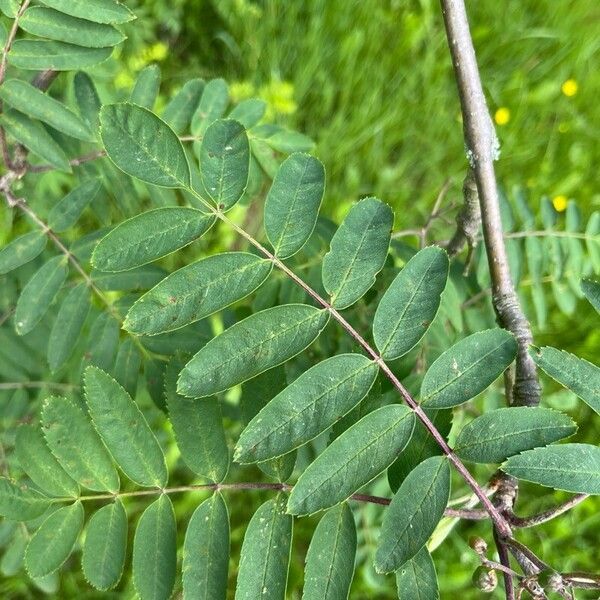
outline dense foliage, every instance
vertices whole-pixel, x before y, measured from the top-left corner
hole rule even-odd
[[[509,532],[545,520],[501,513],[488,497],[499,491],[498,473],[577,495],[600,494],[600,451],[593,427],[576,428],[600,412],[600,368],[553,343],[529,350],[540,370],[582,400],[567,414],[558,400],[539,407],[502,407],[500,376],[510,374],[518,349],[514,336],[496,325],[483,243],[464,261],[427,242],[428,224],[418,234],[419,248],[407,244],[391,207],[372,195],[350,204],[338,225],[320,214],[327,178],[309,137],[271,122],[266,100],[251,97],[235,103],[224,79],[189,79],[164,102],[158,102],[162,74],[155,64],[140,70],[128,97],[101,101],[93,68],[110,56],[135,15],[123,5],[107,0],[86,3],[44,0],[41,6],[0,1],[0,10],[26,33],[13,40],[16,29],[5,32],[0,88],[5,166],[0,185],[5,201],[1,250],[0,385],[4,471],[0,484],[0,529],[7,597],[43,592],[76,598],[88,584],[104,597],[112,593],[159,599],[181,591],[184,598],[284,598],[286,593],[310,599],[372,594],[399,598],[438,598],[437,569],[448,571],[443,549],[466,532],[454,530],[459,518],[485,521],[484,536],[492,544],[491,524],[511,552],[528,554],[532,572],[512,571],[518,584],[533,595],[541,588],[568,596],[570,588],[598,585],[598,575],[578,573],[595,565],[546,564]],[[543,331],[555,310],[569,316],[581,305],[591,314],[600,304],[600,213],[586,214],[570,201],[563,224],[550,200],[543,199],[538,215],[521,187],[502,197],[504,233],[513,277],[528,314]],[[503,565],[475,539],[475,588],[492,590]],[[304,516],[322,512],[317,526]],[[542,500],[549,490],[531,487]]]

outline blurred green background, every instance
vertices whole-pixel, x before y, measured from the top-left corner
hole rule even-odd
[[[450,181],[447,203],[459,203],[466,164],[459,107],[438,0],[136,0],[127,3],[139,17],[127,30],[129,38],[111,61],[97,73],[109,95],[128,95],[140,69],[156,62],[162,69],[161,105],[191,77],[225,77],[234,101],[257,95],[269,103],[269,118],[310,135],[316,142],[315,154],[325,163],[328,172],[325,213],[338,221],[358,197],[374,194],[394,207],[397,230],[423,226],[443,185]],[[586,218],[600,206],[599,174],[600,74],[600,4],[596,1],[523,0],[508,2],[470,2],[468,7],[484,85],[502,147],[498,177],[507,190],[518,184],[526,188],[534,209],[542,196],[549,196],[557,212],[562,213],[572,198]],[[590,501],[545,526],[521,532],[520,539],[563,570],[598,570],[600,563],[600,503]],[[474,533],[488,537],[487,525],[461,524],[458,535],[451,535],[434,554],[444,600],[481,598],[469,581],[478,561],[466,542]],[[555,314],[540,340],[595,359],[600,333],[589,330],[589,321]],[[351,594],[352,600],[395,597],[393,580],[375,575],[367,559],[358,571]],[[300,599],[303,561],[316,518],[297,521],[288,598]],[[251,512],[267,495],[259,493],[252,503],[242,494],[228,496],[232,518],[232,538],[235,558]],[[360,510],[362,553],[373,551],[382,510],[369,505]],[[68,597],[121,597],[87,591],[76,568],[62,579],[61,593]],[[526,485],[522,489],[527,514],[542,510],[568,496],[556,492],[534,501],[535,491]],[[200,498],[180,498],[176,507],[179,515],[189,514]],[[548,401],[550,406],[563,407],[574,399],[558,391]],[[597,598],[597,594],[580,594],[579,598]],[[503,598],[499,589],[490,597]],[[488,472],[477,473],[484,482]]]

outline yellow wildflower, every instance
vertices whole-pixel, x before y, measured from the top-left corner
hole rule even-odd
[[[568,79],[562,84],[561,89],[562,92],[565,96],[570,97],[575,96],[578,91],[578,86],[577,82],[573,79]]]
[[[507,124],[510,120],[511,114],[509,109],[505,107],[500,107],[495,113],[494,117],[496,124],[502,126]]]
[[[564,195],[558,195],[554,197],[553,196],[552,202],[554,207],[557,212],[563,212],[565,211],[567,207],[568,201],[567,197]]]
[[[243,100],[250,98],[255,95],[256,92],[254,86],[251,82],[247,81],[240,81],[236,82],[232,82],[229,87],[229,93],[231,98],[234,103],[237,103]]]

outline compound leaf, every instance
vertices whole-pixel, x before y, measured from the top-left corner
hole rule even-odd
[[[29,280],[23,289],[17,303],[15,311],[15,327],[18,334],[23,335],[31,331],[44,316],[60,290],[68,274],[67,259],[61,255],[48,260]]]
[[[86,369],[84,376],[86,401],[95,427],[118,465],[128,478],[141,486],[152,487],[165,487],[168,479],[167,469],[163,452],[156,438],[147,423],[142,413],[126,391],[110,375],[99,369],[91,366]]]
[[[600,494],[600,447],[588,444],[572,443],[537,448],[509,458],[501,467],[503,471],[515,477],[544,486],[576,493]]]
[[[170,188],[190,187],[190,171],[184,149],[175,132],[163,121],[148,109],[129,103],[120,103],[103,106],[100,112],[100,135],[109,157],[122,171],[147,183]]]
[[[247,129],[251,128],[259,122],[266,112],[267,104],[264,100],[257,98],[249,98],[236,105],[229,114],[229,118],[238,121]]]
[[[168,600],[171,596],[175,581],[177,558],[176,527],[175,515],[171,501],[167,495],[163,494],[146,509],[139,520],[134,537],[132,566],[134,586],[141,600]]]
[[[261,285],[271,272],[272,263],[253,254],[242,252],[230,252],[210,256],[179,269],[164,279],[152,289],[137,300],[128,313],[123,326],[127,330],[137,334],[152,335],[174,330],[204,318],[247,296]]]
[[[285,454],[313,439],[347,413],[367,395],[377,376],[378,366],[363,355],[355,354],[344,354],[327,359],[316,365],[301,375],[290,385],[269,402],[252,420],[243,432],[237,445],[234,459],[240,463],[259,462]]]
[[[450,467],[445,456],[435,456],[427,459],[421,463],[406,477],[385,513],[375,559],[376,570],[381,573],[394,572],[419,552],[433,532],[442,517],[448,501],[450,492]]]
[[[356,529],[353,515],[347,504],[344,503],[329,510],[321,519],[315,530],[306,557],[305,581],[302,600],[347,600],[353,576],[357,543]]]
[[[23,484],[18,484],[0,476],[0,515],[10,520],[23,521],[34,519],[42,515],[50,505],[50,501],[47,497]]]
[[[473,420],[462,429],[456,441],[454,449],[460,458],[478,463],[498,463],[525,450],[549,444],[574,434],[578,427],[569,416],[551,409],[538,407],[510,407],[490,411]]]
[[[375,198],[366,198],[354,205],[332,238],[330,251],[324,257],[322,267],[323,285],[330,296],[332,305],[338,309],[344,309],[351,305],[364,295],[373,286],[377,274],[383,268],[388,252],[393,222],[393,213],[390,207]]]
[[[288,512],[297,515],[309,514],[328,508],[345,500],[388,467],[407,444],[414,428],[415,416],[407,407],[399,405],[388,405],[380,408],[368,414],[333,441],[301,475],[290,496],[288,503]]]
[[[507,330],[496,328],[473,334],[463,339],[440,355],[426,372],[421,388],[421,404],[429,408],[448,408],[464,403],[486,389],[510,364],[516,356],[517,344],[513,335]]]
[[[279,493],[276,498],[265,502],[255,513],[249,523],[243,541],[235,596],[235,600],[255,600],[259,598],[269,598],[269,600],[284,600],[288,574],[293,524],[293,518],[285,512],[285,496]]]
[[[25,555],[25,567],[31,577],[42,577],[54,572],[65,562],[72,552],[84,522],[84,510],[82,505],[79,501],[71,505],[60,508],[48,516],[32,537],[27,547]]]
[[[82,408],[71,398],[52,396],[46,400],[43,406],[41,416],[42,427],[48,446],[65,471],[85,488],[96,491],[107,491],[115,494],[119,489],[120,485],[118,474],[106,449]]]
[[[274,249],[275,254],[280,258],[288,258],[300,250],[308,240],[315,226],[325,187],[325,170],[321,162],[310,155],[298,153],[289,156],[279,167],[267,196],[264,212],[264,225],[266,234]]]
[[[127,515],[121,501],[117,499],[115,501],[97,510],[90,519],[87,525],[82,557],[82,567],[85,578],[92,586],[99,590],[105,591],[115,586],[119,581],[123,571],[126,554],[127,538]]]
[[[227,592],[228,569],[230,548],[230,539],[229,517],[226,504],[221,494],[217,492],[198,507],[192,516],[187,527],[183,549],[182,577],[183,581],[183,600],[225,600]]]
[[[249,143],[245,128],[239,122],[229,119],[216,121],[208,127],[203,136],[200,153],[200,171],[204,188],[219,209],[224,211],[233,207],[240,199],[245,191],[248,180],[250,156]]]
[[[396,572],[396,580],[399,600],[439,600],[439,590],[435,566],[427,547],[424,546],[415,556],[402,565]]]
[[[226,477],[229,467],[229,453],[224,430],[219,402],[216,398],[207,398],[199,402],[193,402],[179,395],[176,390],[176,382],[178,374],[184,365],[184,361],[175,356],[169,363],[165,377],[165,393],[168,410],[175,438],[183,459],[187,466],[197,474],[216,483],[220,482]]]
[[[375,343],[384,359],[393,360],[405,354],[415,346],[427,331],[439,308],[441,295],[446,285],[449,268],[448,254],[442,249],[437,247],[428,247],[421,250],[409,260],[402,270],[396,277],[383,296],[377,308],[373,323],[373,334]]]
[[[23,470],[38,487],[46,493],[52,496],[62,497],[67,496],[77,497],[79,493],[79,486],[64,470],[50,451],[39,428],[29,425],[21,425],[17,430],[15,441],[15,454]]]
[[[570,390],[583,400],[597,413],[600,414],[600,368],[595,365],[568,352],[551,347],[545,347],[538,349],[531,348],[530,353],[536,363],[542,370],[556,381]]]
[[[193,208],[185,207],[165,207],[151,210],[133,217],[121,223],[100,240],[93,253],[92,263],[98,270],[111,272],[129,270],[161,258],[191,243],[203,235],[213,225],[215,217]]]
[[[187,364],[180,374],[178,385],[178,393],[188,397],[204,397],[224,391],[286,361],[301,352],[316,339],[328,321],[329,313],[308,305],[290,304],[275,307],[258,312],[236,323],[206,344]]]

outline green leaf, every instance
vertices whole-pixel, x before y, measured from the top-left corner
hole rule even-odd
[[[48,216],[48,225],[54,232],[61,232],[66,230],[75,225],[86,207],[98,197],[103,191],[102,180],[95,178],[85,181],[65,196],[57,203],[52,208]]]
[[[73,549],[84,523],[84,510],[82,505],[79,501],[71,505],[60,508],[48,516],[32,537],[27,547],[25,555],[25,567],[31,577],[42,577],[54,572],[68,559]]]
[[[415,417],[411,410],[401,405],[387,405],[368,414],[332,442],[303,473],[294,487],[288,502],[288,512],[297,515],[309,514],[328,508],[345,500],[388,467],[404,448],[410,439],[414,427]]]
[[[248,138],[244,127],[237,121],[228,119],[216,121],[207,128],[202,141],[200,153],[200,170],[203,184],[206,191],[220,210],[227,210],[233,207],[243,195],[248,181],[250,154]]]
[[[115,499],[115,501],[97,510],[90,519],[87,525],[82,557],[82,567],[85,578],[96,589],[105,591],[115,586],[120,580],[125,563],[127,540],[127,515],[120,499]]]
[[[204,90],[205,84],[202,79],[192,79],[184,84],[184,85],[171,99],[165,108],[161,118],[178,134],[182,133],[190,124],[193,115],[199,102]]]
[[[87,141],[94,141],[94,136],[85,122],[69,108],[25,81],[14,79],[8,79],[0,88],[0,98],[18,110],[49,125],[55,129],[75,138]]]
[[[38,156],[45,160],[58,169],[67,172],[71,172],[71,167],[67,157],[61,147],[50,135],[41,123],[33,120],[17,111],[11,110],[0,115],[0,123],[8,133],[29,150]]]
[[[3,477],[0,477],[0,515],[10,520],[21,521],[27,521],[41,516],[47,509],[50,505],[50,500],[46,497],[35,490],[22,483],[15,483]]]
[[[315,145],[313,140],[309,137],[301,133],[282,128],[266,138],[265,141],[270,147],[282,153],[305,152],[309,152]]]
[[[109,232],[97,245],[92,256],[92,263],[98,270],[111,272],[128,270],[152,262],[188,245],[203,235],[213,225],[215,218],[196,209],[184,207],[166,207],[148,211],[122,222]]]
[[[378,572],[385,573],[395,571],[419,552],[433,532],[442,517],[449,499],[450,489],[450,468],[445,456],[435,456],[427,459],[421,463],[406,477],[385,513],[375,558],[375,567]]]
[[[284,600],[288,575],[293,525],[293,518],[285,513],[285,496],[279,493],[276,498],[266,502],[256,511],[247,527],[242,547],[235,596],[235,600],[255,600],[259,598],[267,598],[271,600]]]
[[[124,5],[113,0],[41,0],[43,4],[69,15],[85,19],[99,23],[108,23],[117,24],[124,23],[136,18],[134,14]]]
[[[29,7],[19,20],[19,26],[24,30],[34,35],[45,38],[92,48],[102,48],[117,45],[126,39],[125,35],[111,25],[95,23],[86,19],[80,19],[45,7]]]
[[[74,81],[74,87],[75,95],[80,114],[96,135],[98,127],[98,119],[101,103],[93,81],[87,73],[79,71],[75,74]]]
[[[328,321],[329,313],[307,305],[297,304],[290,304],[267,309],[254,314],[236,323],[206,344],[187,364],[181,373],[178,382],[178,392],[184,396],[198,398],[222,392],[296,356],[316,339]]]
[[[312,156],[304,154],[291,154],[279,167],[267,196],[264,212],[264,225],[266,234],[274,249],[275,254],[280,258],[288,258],[300,250],[308,240],[315,226],[325,187],[325,169],[321,162]]]
[[[356,528],[352,512],[345,502],[337,507],[330,509],[321,519],[313,535],[306,557],[305,581],[302,600],[347,600],[353,576],[357,542]]]
[[[264,372],[243,384],[240,405],[243,423],[246,427],[250,422],[266,404],[285,388],[287,383],[285,365],[280,365]],[[298,453],[294,451],[280,457],[260,463],[257,465],[267,476],[275,479],[280,482],[285,482],[292,476]]]
[[[84,487],[95,491],[116,493],[119,489],[120,485],[118,474],[106,449],[82,408],[71,398],[51,396],[44,403],[41,415],[41,422],[46,441],[52,453],[67,473]]]
[[[161,76],[160,68],[155,64],[152,64],[141,70],[139,74],[134,87],[131,93],[130,101],[134,104],[152,110],[159,92]]]
[[[0,0],[0,11],[10,18],[15,18],[18,12],[21,3],[20,0]]]
[[[434,362],[426,373],[421,386],[421,404],[430,408],[446,408],[456,406],[473,398],[486,389],[510,364],[516,356],[517,344],[513,334],[503,329],[496,328],[476,333],[464,338],[440,355]]]
[[[427,458],[442,454],[442,450],[429,431],[420,420],[417,420],[410,442],[400,455],[388,470],[388,479],[391,489],[395,493],[406,476],[419,464]],[[426,414],[444,438],[448,438],[452,425],[452,410],[441,410],[433,411],[427,410]]]
[[[250,98],[243,101],[236,105],[230,113],[228,118],[237,120],[247,129],[249,129],[258,123],[263,118],[268,104],[264,100],[257,98]]]
[[[600,273],[600,211],[593,212],[588,221],[585,232],[586,238],[586,246],[593,269],[596,274]]]
[[[158,442],[142,413],[126,391],[110,375],[95,367],[87,367],[84,376],[86,401],[95,427],[118,465],[128,478],[142,486],[164,488],[168,480],[168,474],[164,455]]]
[[[208,127],[215,121],[223,116],[229,102],[229,96],[227,83],[222,79],[213,79],[205,85],[199,104],[192,118],[191,126],[191,130],[194,136],[203,136]]]
[[[96,287],[103,291],[127,291],[134,292],[147,290],[155,285],[163,279],[166,273],[164,269],[156,265],[150,264],[146,264],[126,271],[114,272],[109,273],[93,269],[91,273],[91,277]],[[130,302],[125,307],[125,309],[129,308]],[[130,297],[132,303],[134,298]]]
[[[229,518],[226,503],[218,492],[205,501],[196,509],[189,522],[184,541],[182,573],[183,585],[183,600],[225,600],[227,593],[228,571],[230,544]]]
[[[595,309],[600,313],[600,283],[595,281],[585,279],[581,281],[581,288],[585,296]]]
[[[46,245],[47,239],[46,235],[39,231],[33,231],[15,238],[0,249],[0,275],[3,275],[29,262],[39,255],[44,249]]]
[[[360,354],[344,354],[329,358],[314,366],[300,376],[289,386],[269,402],[252,420],[243,432],[236,447],[235,460],[242,463],[259,462],[285,454],[315,438],[351,410],[366,396],[373,384],[378,372],[378,365]]]
[[[62,286],[68,274],[67,259],[61,255],[48,260],[41,268],[37,270],[24,287],[18,299],[15,311],[15,327],[18,334],[23,335],[31,331],[39,322],[46,313]]]
[[[432,559],[426,547],[423,547],[416,555],[396,571],[396,580],[399,600],[439,600],[439,591],[436,570]]]
[[[90,308],[90,292],[86,283],[81,283],[71,289],[63,301],[53,325],[48,342],[47,351],[47,359],[52,372],[56,372],[70,357],[74,350]]]
[[[449,264],[447,253],[439,247],[427,247],[418,252],[404,267],[396,277],[383,296],[377,308],[373,323],[373,334],[375,343],[384,359],[393,360],[405,354],[419,342],[429,328],[439,308],[441,295],[445,288],[448,276]]]
[[[13,44],[8,56],[8,62],[15,67],[27,70],[45,70],[50,69],[60,71],[74,70],[93,66],[104,61],[109,58],[113,51],[113,47],[103,48],[87,48],[58,41],[44,40],[18,39]]]
[[[100,112],[100,134],[109,158],[124,172],[143,181],[163,187],[173,188],[190,187],[190,172],[185,151],[175,132],[164,122],[148,109],[128,103],[104,105]]]
[[[171,596],[176,576],[177,552],[175,515],[171,501],[168,496],[163,494],[144,511],[137,525],[133,545],[133,554],[132,565],[134,586],[141,600],[168,600]]]
[[[512,476],[544,486],[576,493],[600,494],[600,447],[588,444],[572,443],[537,448],[509,458],[501,467],[503,471]]]
[[[216,398],[208,398],[198,402],[193,402],[176,393],[176,379],[185,362],[176,356],[170,362],[167,368],[165,379],[165,387],[167,406],[175,438],[183,459],[186,464],[193,472],[216,483],[223,481],[227,474],[229,467],[229,453],[224,431],[219,403]]]
[[[132,398],[135,398],[136,394],[142,358],[139,350],[132,337],[127,337],[120,345],[117,354],[114,368],[112,372],[116,381],[121,385]]]
[[[481,463],[500,463],[510,456],[532,448],[549,444],[574,434],[578,428],[569,416],[554,410],[540,407],[510,407],[490,411],[473,420],[462,429],[453,448],[461,459]]]
[[[128,313],[123,326],[127,330],[136,334],[153,335],[178,329],[208,316],[247,296],[259,287],[271,273],[272,263],[253,254],[242,252],[231,252],[210,256],[177,270],[136,301]]]
[[[352,305],[368,291],[375,282],[376,275],[383,267],[387,256],[393,223],[393,213],[389,206],[374,198],[365,198],[353,206],[331,240],[331,249],[324,257],[322,267],[323,285],[330,296],[332,305],[339,310]]]
[[[51,496],[64,497],[77,497],[79,493],[79,486],[64,470],[50,451],[39,428],[29,425],[21,425],[17,430],[15,442],[15,454],[23,470],[40,489]]]
[[[10,543],[7,547],[2,557],[0,564],[0,571],[4,577],[11,577],[15,575],[22,569],[26,547],[29,539],[29,536],[23,528],[17,527],[13,537]]]
[[[91,326],[89,335],[90,345],[84,355],[83,364],[92,364],[104,370],[108,370],[113,367],[115,352],[116,354],[119,338],[119,324],[111,314],[103,312],[96,319]]]
[[[597,413],[600,414],[600,368],[595,365],[568,352],[551,347],[544,347],[539,349],[531,348],[530,353],[536,364],[546,373],[556,381],[573,392]]]

